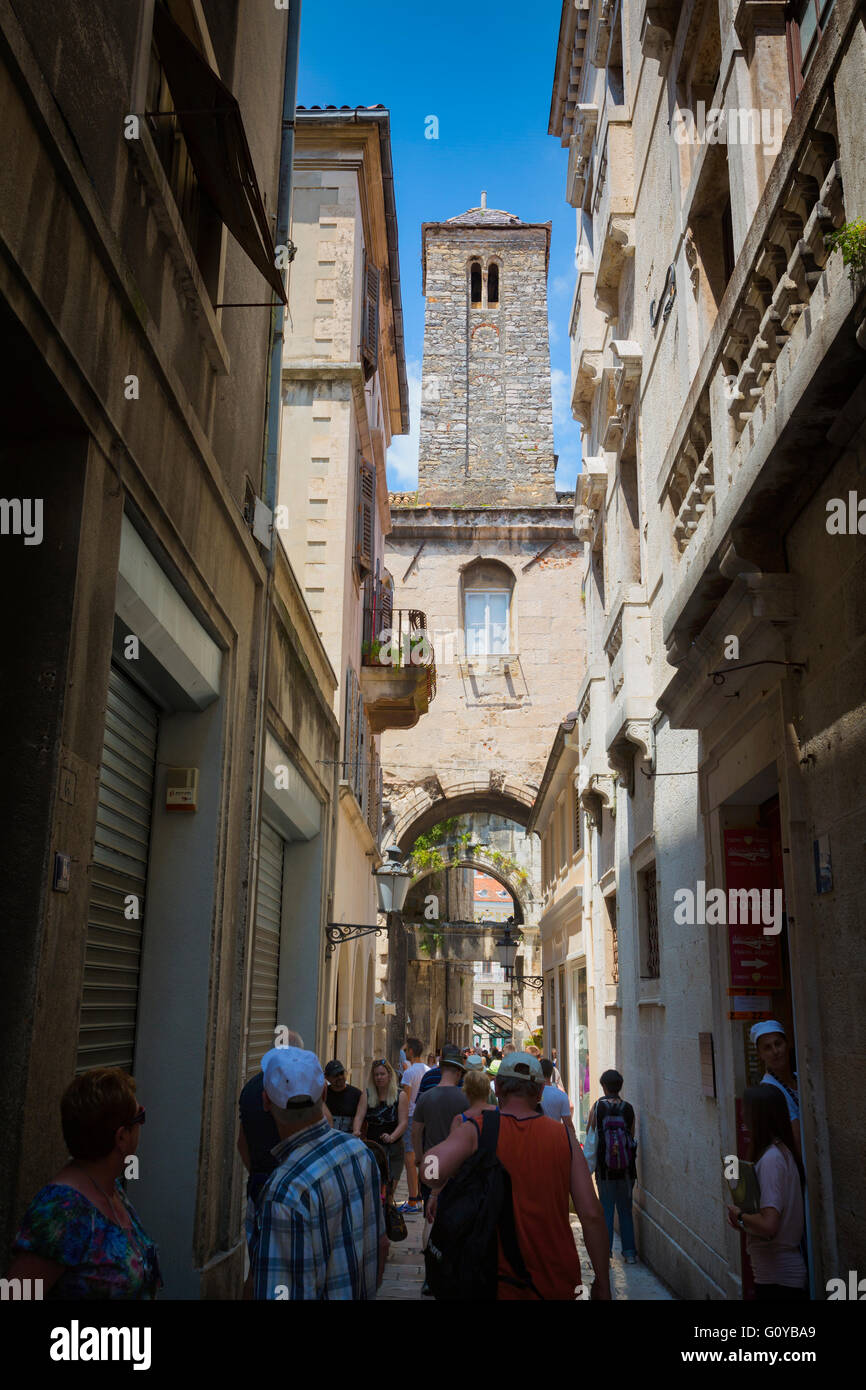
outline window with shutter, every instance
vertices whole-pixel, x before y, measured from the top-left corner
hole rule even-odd
[[[344,741],[344,756],[342,774],[342,780],[353,784],[356,755],[357,731],[357,683],[354,670],[350,665],[346,673]]]
[[[355,762],[354,766],[353,785],[356,798],[365,815],[367,798],[366,792],[367,734],[367,728],[364,702],[360,687],[356,681],[357,699]]]
[[[573,789],[574,807],[573,836],[573,852],[575,856],[581,851],[581,804],[579,794],[576,788]]]
[[[373,568],[376,480],[375,468],[363,458],[359,458],[358,468],[356,532],[356,565],[362,578],[371,573]]]
[[[365,380],[369,380],[376,372],[378,355],[380,271],[365,257],[362,315],[362,331],[361,348],[364,365]]]

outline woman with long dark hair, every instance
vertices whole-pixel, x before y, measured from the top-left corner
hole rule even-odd
[[[750,1160],[754,1163],[760,1196],[760,1207],[758,1213],[746,1214],[734,1205],[728,1208],[729,1223],[747,1233],[747,1248],[755,1278],[757,1298],[761,1300],[804,1300],[809,1298],[807,1269],[800,1248],[804,1233],[803,1168],[796,1151],[788,1110],[783,1093],[774,1086],[761,1084],[746,1089],[743,1099],[744,1120],[750,1139]]]

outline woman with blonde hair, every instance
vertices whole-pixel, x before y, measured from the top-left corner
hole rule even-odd
[[[474,1122],[480,1133],[481,1116],[485,1110],[491,1110],[497,1108],[493,1101],[493,1096],[489,1074],[483,1066],[476,1067],[469,1065],[463,1078],[462,1089],[469,1104],[466,1110],[454,1118],[451,1128],[452,1133],[466,1122]],[[482,1058],[475,1059],[480,1062]]]
[[[382,1146],[388,1157],[391,1188],[392,1193],[402,1173],[404,1164],[404,1148],[402,1140],[408,1126],[408,1094],[398,1081],[397,1075],[389,1060],[382,1058],[373,1061],[365,1090],[361,1096],[353,1123],[353,1134],[360,1138],[366,1124],[365,1140]]]

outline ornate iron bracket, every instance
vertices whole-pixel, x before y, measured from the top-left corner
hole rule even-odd
[[[385,929],[380,926],[373,926],[338,923],[328,923],[326,927],[327,947],[327,954],[333,953],[338,944],[373,933],[382,935]]]
[[[542,976],[524,975],[519,978],[523,985],[527,985],[534,990],[542,991],[544,982]]]

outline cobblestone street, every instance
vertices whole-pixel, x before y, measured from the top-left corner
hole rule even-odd
[[[378,1296],[380,1300],[420,1300],[424,1277],[424,1262],[421,1246],[425,1221],[419,1216],[406,1216],[407,1239],[399,1243],[392,1243],[382,1285]],[[614,1299],[634,1301],[672,1301],[675,1297],[663,1282],[642,1262],[635,1265],[626,1265],[618,1249],[619,1237],[615,1234],[615,1247],[611,1267],[611,1286]],[[573,1216],[571,1221],[586,1281],[591,1281],[591,1267],[577,1218]],[[397,1187],[397,1205],[406,1200],[408,1191],[404,1174]]]

